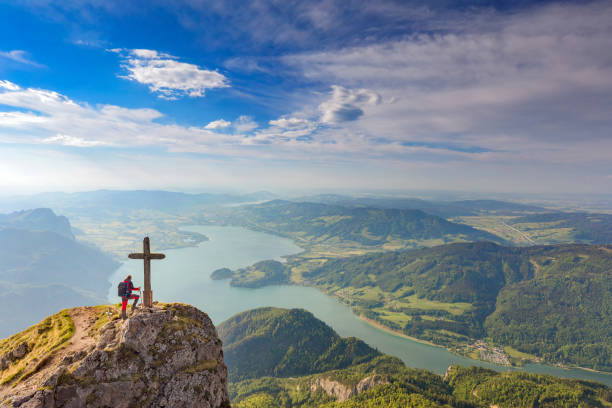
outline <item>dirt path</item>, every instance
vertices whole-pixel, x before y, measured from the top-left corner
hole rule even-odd
[[[71,310],[69,314],[75,327],[75,331],[69,342],[69,344],[64,350],[64,356],[87,348],[95,344],[95,339],[88,335],[89,330],[95,322],[96,310],[92,308],[84,307],[80,307]]]
[[[54,372],[65,358],[69,359],[77,353],[83,350],[87,350],[95,345],[96,339],[88,336],[89,329],[92,327],[96,319],[96,309],[88,307],[78,307],[68,311],[69,315],[73,322],[75,330],[73,334],[64,347],[52,353],[36,373],[21,382],[13,388],[10,384],[0,387],[0,404],[6,399],[31,394],[41,387],[41,383]]]

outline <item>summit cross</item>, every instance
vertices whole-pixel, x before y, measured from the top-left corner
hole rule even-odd
[[[166,255],[159,253],[150,253],[150,242],[149,237],[145,237],[143,241],[143,253],[132,253],[127,256],[131,259],[144,259],[144,281],[143,304],[146,307],[152,307],[153,303],[152,298],[151,282],[150,271],[150,259],[164,259]]]

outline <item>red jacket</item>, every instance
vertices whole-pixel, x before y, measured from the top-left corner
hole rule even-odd
[[[130,280],[127,279],[123,281],[126,283],[126,297],[130,297],[133,290],[140,290],[140,287],[134,287],[134,286],[131,280]]]

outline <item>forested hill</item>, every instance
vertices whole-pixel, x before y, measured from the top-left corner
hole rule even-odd
[[[449,346],[476,338],[489,338],[500,344],[507,345],[552,362],[569,363],[612,372],[612,246],[595,246],[578,244],[519,248],[499,246],[491,243],[460,243],[424,249],[388,252],[331,260],[302,274],[311,283],[333,293],[352,305],[355,311],[407,334]]]
[[[283,407],[320,408],[367,408],[442,407],[481,408],[496,406],[501,408],[522,407],[571,407],[600,408],[612,404],[612,390],[606,386],[586,381],[568,380],[548,376],[514,372],[499,373],[481,368],[450,367],[444,377],[428,371],[408,368],[399,359],[375,352],[358,339],[341,339],[333,330],[304,310],[292,309],[262,308],[240,313],[217,327],[224,344],[224,359],[230,373],[229,390],[233,408],[279,408]]]
[[[489,233],[465,225],[453,223],[437,216],[428,214],[420,210],[382,209],[378,208],[355,208],[315,203],[299,203],[277,200],[259,204],[232,208],[220,221],[241,225],[253,229],[282,234],[295,239],[298,243],[336,245],[345,245],[349,243],[369,247],[388,245],[400,247],[415,247],[459,241],[487,241],[502,242],[501,238]]]
[[[244,312],[234,316],[218,326],[219,333],[224,345],[224,357],[228,366],[230,379],[236,381],[248,378],[267,376],[285,377],[310,374],[344,367],[368,361],[381,354],[357,338],[341,338],[328,326],[303,309],[283,309],[267,307]]]

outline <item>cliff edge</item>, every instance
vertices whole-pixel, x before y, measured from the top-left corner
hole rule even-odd
[[[115,306],[84,307],[65,310],[50,317],[22,332],[0,341],[0,407],[117,407],[230,407],[227,389],[227,370],[223,358],[222,344],[210,319],[206,314],[189,305],[175,304],[155,304],[153,308],[138,309],[126,322],[119,318],[119,309]]]

